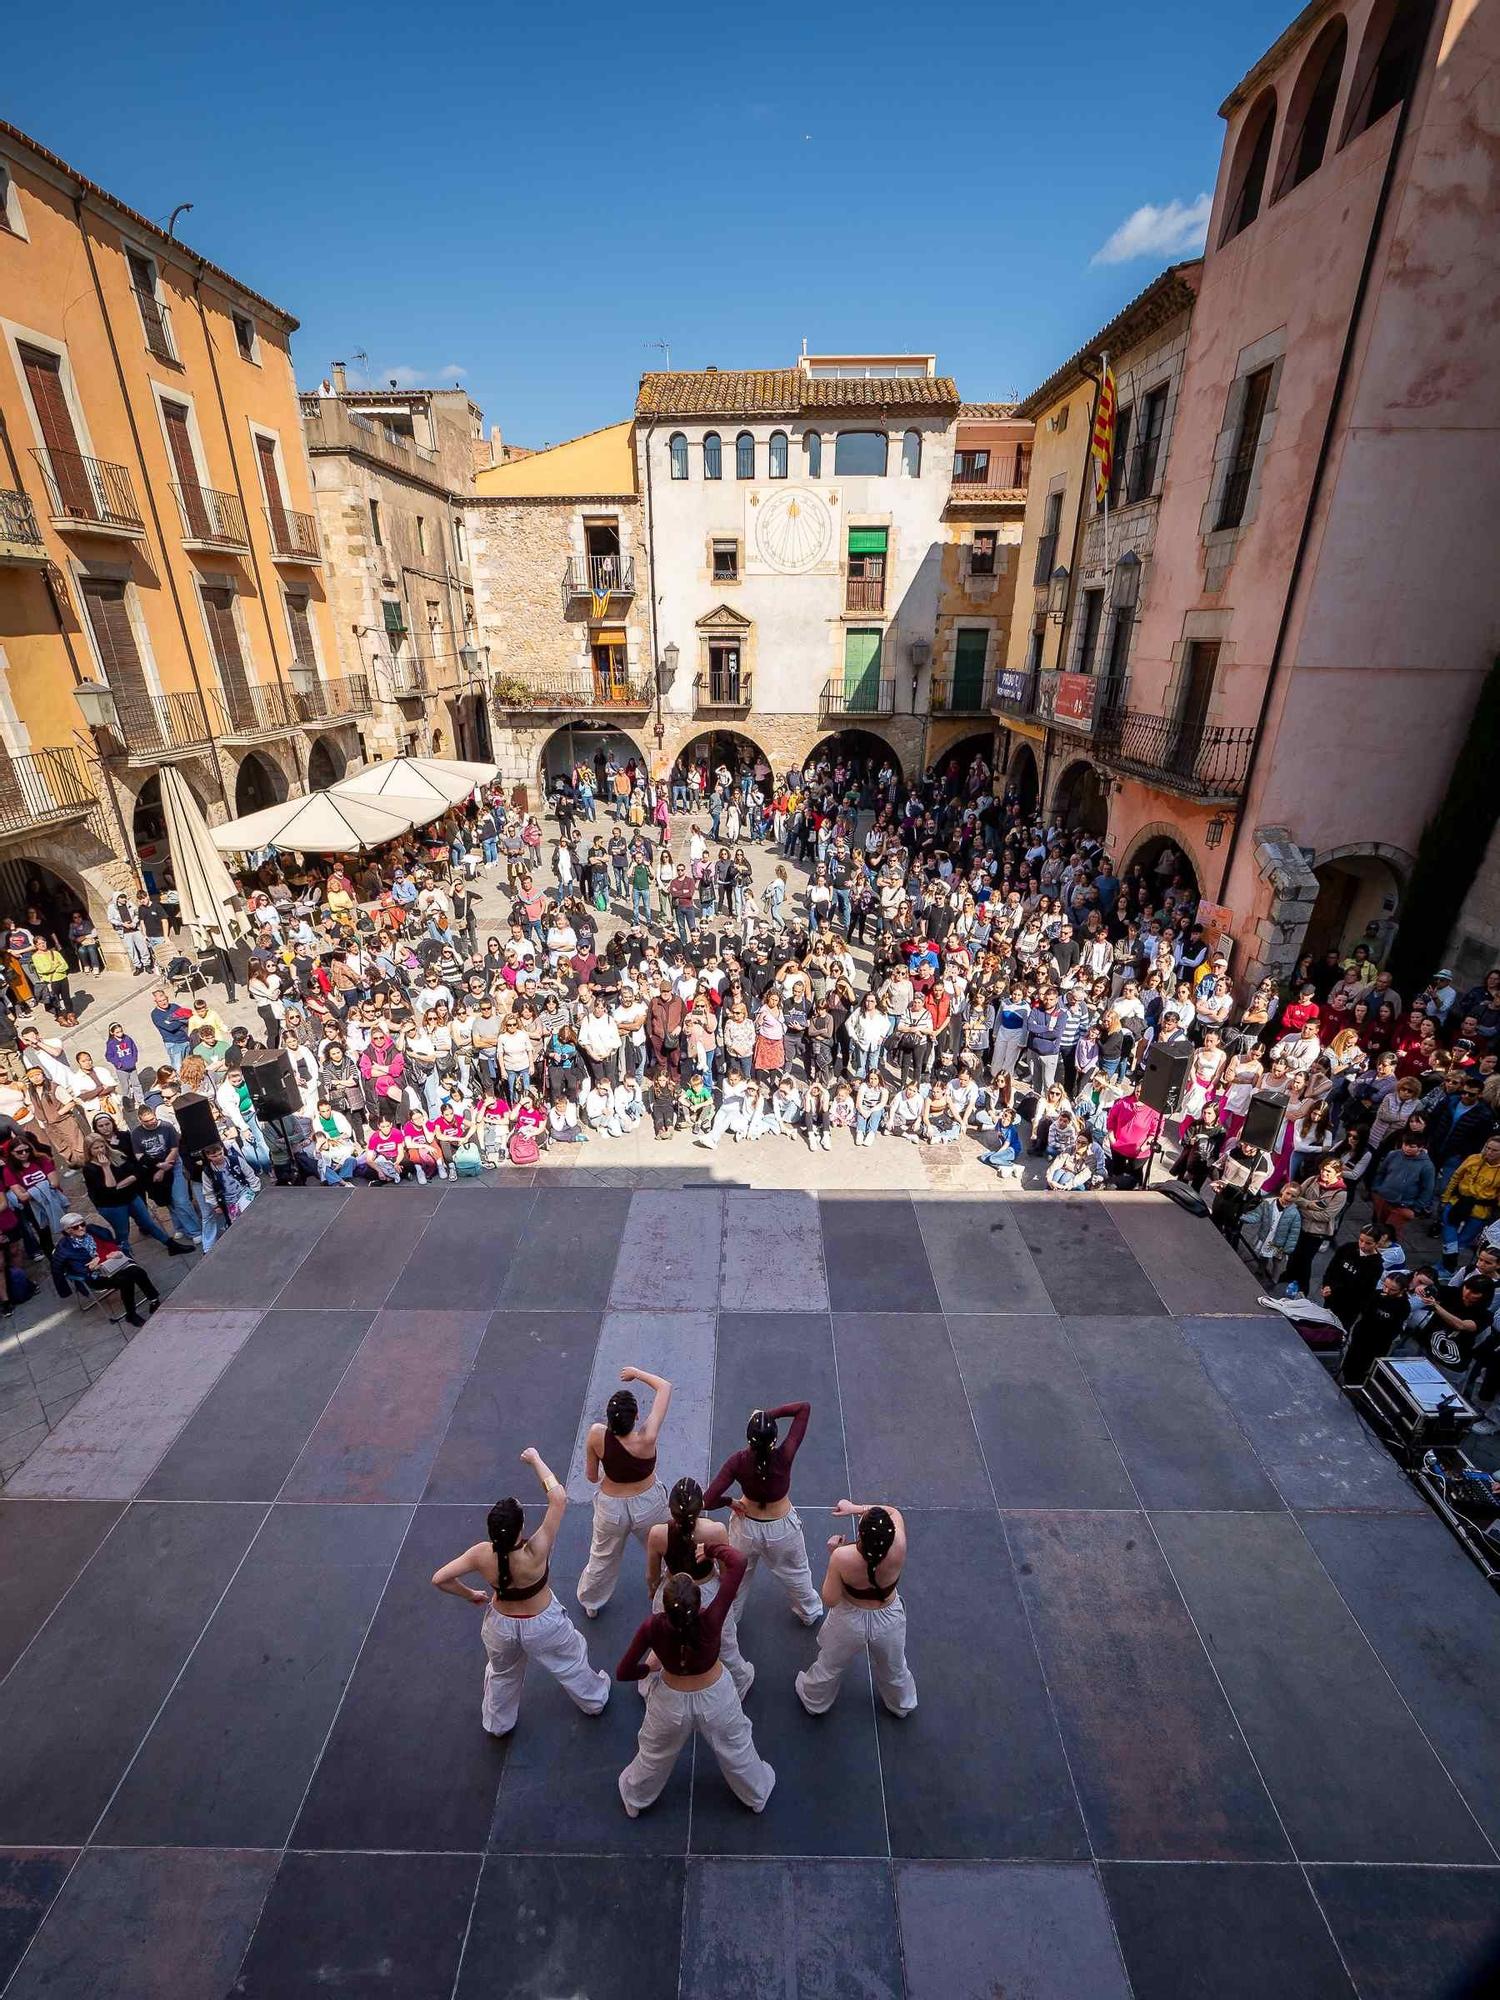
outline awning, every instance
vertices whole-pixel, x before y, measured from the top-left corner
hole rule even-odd
[[[416,801],[389,794],[374,798],[322,790],[269,807],[211,829],[212,844],[222,852],[252,853],[267,848],[319,853],[347,853],[375,847],[439,816],[446,806],[428,801]]]

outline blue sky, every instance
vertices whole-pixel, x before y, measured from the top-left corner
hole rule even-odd
[[[676,367],[786,366],[799,348],[933,351],[970,401],[1026,393],[1188,243],[1217,169],[1222,97],[1297,11],[1293,0],[1240,0],[1229,9],[1163,0],[1134,11],[1098,4],[929,8],[864,5],[603,8],[591,0],[544,8],[365,6],[262,0],[248,8],[133,0],[125,33],[119,0],[79,0],[65,17],[27,9],[7,23],[4,115],[153,219],[190,200],[179,234],[301,318],[294,352],[303,386],[363,350],[372,383],[461,381],[511,440],[548,443],[628,415],[640,372],[663,365],[662,339]],[[1119,261],[1095,261],[1113,237]]]

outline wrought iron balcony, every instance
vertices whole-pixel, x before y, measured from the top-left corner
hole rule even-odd
[[[1034,716],[1038,711],[1040,675],[1036,669],[996,669],[992,677],[991,706],[997,713],[1022,718]]]
[[[886,716],[893,714],[895,706],[895,680],[865,680],[853,684],[831,680],[825,682],[820,697],[820,717],[824,722],[837,717]]]
[[[1253,727],[1195,726],[1189,719],[1151,714],[1110,704],[1097,717],[1093,738],[1096,754],[1109,768],[1137,777],[1161,789],[1204,802],[1230,802],[1243,794],[1256,732]]]
[[[130,756],[161,757],[165,752],[197,749],[209,744],[228,727],[224,711],[216,696],[211,695],[207,701],[194,690],[157,696],[116,693],[115,702],[120,736]]]
[[[151,292],[137,285],[134,290],[148,350],[155,358],[176,364],[179,359],[172,334],[170,309]]]
[[[249,542],[245,513],[237,495],[196,486],[174,483],[172,487],[183,523],[183,547],[190,550],[248,550]]]
[[[585,598],[631,598],[635,591],[635,567],[633,557],[617,553],[570,557],[565,567],[562,590],[564,608],[574,601]]]
[[[146,531],[134,494],[130,473],[126,467],[90,457],[73,450],[32,449],[44,477],[54,526],[136,538]]]
[[[291,690],[278,682],[268,684],[251,682],[224,690],[224,704],[228,719],[228,734],[235,736],[275,733],[296,728],[303,719],[298,709],[298,699]]]
[[[267,508],[266,515],[269,528],[274,559],[313,564],[322,562],[315,517],[311,514],[285,509],[275,512]]]
[[[339,720],[370,712],[369,682],[367,676],[358,675],[326,681],[320,680],[293,689],[292,699],[300,720],[305,723]]]
[[[0,833],[30,832],[34,827],[84,817],[98,804],[95,787],[77,750],[69,746],[24,753],[0,753]]]
[[[648,711],[654,698],[653,678],[649,671],[632,674],[626,670],[597,667],[587,670],[564,670],[547,674],[497,675],[491,697],[496,710],[525,710],[547,712]]]
[[[24,566],[44,566],[48,559],[39,524],[30,497],[20,490],[0,489],[0,564]]]
[[[990,711],[995,699],[996,670],[989,670],[978,676],[933,676],[930,689],[930,711],[934,714],[978,715]]]
[[[747,711],[752,705],[752,675],[746,672],[700,672],[694,679],[694,712],[726,710]]]

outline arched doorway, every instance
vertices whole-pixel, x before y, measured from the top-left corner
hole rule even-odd
[[[1080,759],[1068,766],[1060,776],[1054,792],[1053,817],[1065,830],[1081,832],[1100,838],[1108,831],[1108,807],[1097,769],[1086,760]]]
[[[152,774],[137,795],[132,816],[132,836],[141,878],[154,894],[175,886],[159,776]]]
[[[1036,808],[1040,789],[1039,774],[1035,754],[1030,743],[1016,740],[1013,744],[1006,773],[1006,791],[1013,794],[1023,816],[1030,816]]]
[[[1302,950],[1320,956],[1332,949],[1346,950],[1362,940],[1371,943],[1377,957],[1383,953],[1394,931],[1405,879],[1393,861],[1374,851],[1340,852],[1336,851],[1312,864],[1320,888],[1307,927]]]
[[[754,770],[760,767],[770,772],[770,761],[758,743],[740,731],[716,729],[704,732],[688,741],[679,752],[672,775],[674,780],[680,775],[684,776],[695,766],[703,767],[707,786],[711,787],[716,771],[726,767],[736,780],[746,768]]]
[[[1149,907],[1160,908],[1170,893],[1178,904],[1194,910],[1201,894],[1194,866],[1182,838],[1168,831],[1150,835],[1141,841],[1126,858],[1121,871],[1124,878],[1133,878],[1138,868],[1147,880]]]
[[[904,772],[899,755],[887,741],[871,731],[851,727],[818,740],[804,762],[804,772],[826,762],[832,769],[841,763],[861,781],[873,783],[882,767],[889,766],[904,782]]]
[[[287,782],[279,767],[257,753],[251,752],[244,757],[237,772],[235,786],[235,817],[241,817],[280,802],[287,796]]]
[[[938,753],[933,759],[932,775],[941,782],[956,776],[959,795],[966,796],[970,789],[970,777],[976,759],[982,759],[985,769],[993,776],[995,768],[995,737],[993,731],[972,733],[959,739]],[[987,794],[991,788],[987,780],[980,788]]]
[[[75,911],[88,911],[85,897],[70,883],[51,868],[25,855],[0,861],[0,919],[22,923],[44,935],[55,936],[66,951],[68,924]]]
[[[550,796],[559,781],[569,780],[578,764],[586,764],[594,771],[596,795],[604,797],[607,762],[613,757],[615,764],[649,772],[651,764],[643,746],[633,737],[612,724],[580,721],[563,725],[544,741],[538,760],[538,771],[544,796]]]
[[[311,746],[308,764],[308,787],[310,791],[326,789],[341,780],[347,767],[347,757],[335,741],[326,737],[317,737]]]

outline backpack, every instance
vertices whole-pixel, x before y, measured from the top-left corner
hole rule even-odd
[[[478,1145],[471,1141],[466,1141],[456,1149],[452,1162],[454,1170],[459,1177],[475,1177],[481,1174],[483,1166],[482,1157]]]
[[[536,1140],[530,1132],[516,1131],[510,1137],[508,1151],[511,1164],[517,1166],[528,1166],[536,1164],[539,1158],[539,1148]]]

